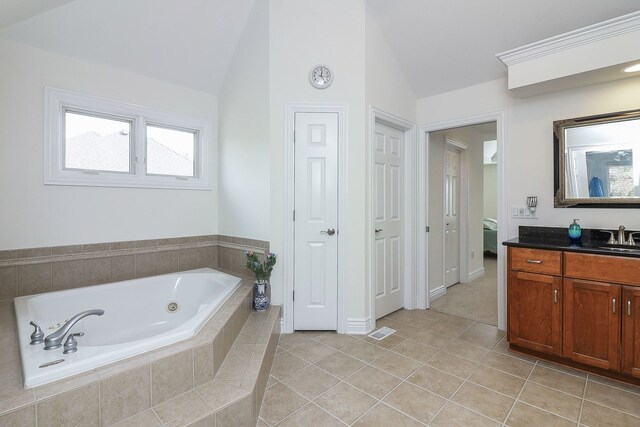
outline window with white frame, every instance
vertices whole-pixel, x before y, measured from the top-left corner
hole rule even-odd
[[[133,187],[201,189],[211,189],[211,157],[212,153],[211,122],[203,119],[171,114],[142,107],[51,88],[45,88],[45,121],[48,128],[45,133],[45,184],[58,185],[110,186]]]

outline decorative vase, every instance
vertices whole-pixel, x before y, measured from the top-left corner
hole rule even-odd
[[[270,300],[266,293],[267,287],[269,283],[268,280],[256,280],[254,290],[253,307],[255,311],[263,311],[267,309],[270,305]]]

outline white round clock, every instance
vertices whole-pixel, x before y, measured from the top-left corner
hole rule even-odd
[[[318,89],[324,89],[330,86],[333,81],[333,74],[330,68],[325,65],[319,64],[312,68],[309,74],[309,78],[311,85]]]

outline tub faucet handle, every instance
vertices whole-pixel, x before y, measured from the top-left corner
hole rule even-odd
[[[32,345],[44,343],[44,333],[38,324],[37,325],[34,321],[30,321],[30,325],[34,326],[34,332],[30,335],[31,340],[30,344]]]
[[[77,351],[77,342],[75,338],[73,337],[78,336],[83,336],[84,334],[83,332],[79,332],[77,333],[72,333],[68,335],[68,337],[63,346],[64,349],[63,354],[67,354],[72,353]]]

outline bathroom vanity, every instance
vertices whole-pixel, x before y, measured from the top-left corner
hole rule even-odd
[[[550,231],[546,233],[532,233],[504,242],[508,250],[508,273],[507,292],[508,322],[507,333],[510,349],[632,383],[640,384],[640,247],[610,246],[600,240],[585,241],[581,246],[569,245],[569,238],[559,232]]]

